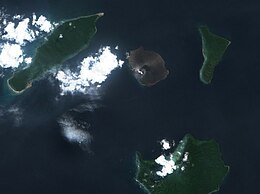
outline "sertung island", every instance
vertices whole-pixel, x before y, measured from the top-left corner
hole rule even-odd
[[[214,34],[210,32],[207,26],[202,26],[198,28],[201,36],[202,42],[202,52],[204,59],[204,61],[200,71],[200,80],[204,83],[209,85],[212,81],[215,69],[215,68],[220,61],[221,61],[224,54],[231,42],[228,40],[224,38]]]

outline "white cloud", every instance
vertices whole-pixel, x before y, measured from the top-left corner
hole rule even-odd
[[[117,56],[111,52],[110,47],[102,47],[96,55],[87,57],[82,60],[79,73],[72,72],[69,70],[59,71],[55,77],[60,81],[61,95],[68,93],[72,93],[76,92],[87,93],[92,86],[96,85],[97,88],[100,87],[101,83],[104,82],[112,70],[122,66],[123,61],[117,59]]]
[[[172,174],[175,169],[176,171],[177,167],[178,166],[176,166],[174,161],[172,157],[172,155],[170,155],[170,159],[166,159],[164,155],[159,156],[155,161],[158,164],[162,166],[162,170],[161,171],[157,171],[156,174],[159,176],[164,177],[169,174]]]
[[[17,106],[12,106],[6,111],[9,113],[13,115],[14,121],[16,126],[20,125],[21,121],[22,123],[22,119],[23,111]]]
[[[80,104],[80,105],[76,107],[71,109],[73,111],[78,112],[80,113],[88,111],[86,112],[92,112],[98,108],[99,108],[102,106],[96,102],[86,102],[88,103]]]
[[[23,45],[27,42],[24,41],[28,41],[30,42],[34,40],[35,38],[33,31],[30,28],[29,30],[29,25],[30,19],[28,18],[26,18],[19,22],[20,23],[16,26],[18,27],[15,27],[15,23],[11,22],[8,23],[4,30],[7,34],[1,37],[5,40],[10,40],[14,41],[18,44]]]
[[[162,147],[163,150],[167,150],[171,148],[169,141],[165,140],[167,139],[162,139],[160,143],[162,146]]]
[[[156,171],[156,174],[159,176],[164,177],[172,173],[179,168],[183,171],[185,170],[187,166],[184,164],[188,162],[189,152],[185,152],[182,159],[182,163],[178,165],[175,164],[176,160],[176,159],[173,154],[170,154],[167,158],[164,153],[157,158],[155,160],[156,163],[162,166],[162,168],[160,171]],[[162,147],[162,151],[164,152],[167,150],[171,149],[171,147],[170,142],[165,139],[161,139],[160,143]],[[181,156],[183,154],[179,151],[176,152],[176,153]],[[172,144],[172,146],[175,146],[175,142],[173,139]],[[182,142],[181,140],[180,143]]]
[[[5,18],[3,21],[4,26],[5,25],[7,24],[7,20]]]
[[[32,61],[32,57],[28,57],[24,59],[24,61],[26,64],[30,64]]]
[[[10,68],[8,67],[17,68],[19,65],[23,60],[23,52],[21,47],[19,44],[15,44],[5,43],[4,45],[0,45],[0,50],[1,48],[0,55],[0,66],[4,68]]]
[[[18,20],[22,19],[22,17],[24,16],[20,15],[17,14],[13,16],[14,21],[15,19],[19,19]]]
[[[52,23],[49,21],[48,21],[46,17],[42,15],[37,19],[39,20],[35,19],[37,18],[35,14],[33,14],[33,19],[32,24],[38,27],[39,27],[40,30],[45,32],[48,33],[52,31],[54,27]]]
[[[92,137],[88,131],[83,126],[79,124],[69,116],[63,116],[62,118],[58,120],[60,127],[61,125],[63,137],[67,138],[65,139],[71,143],[76,143],[80,145],[83,149],[87,149],[93,138]]]
[[[8,23],[4,30],[7,34],[6,34],[1,38],[8,40],[12,40],[21,45],[25,44],[27,40],[28,41],[30,42],[36,39],[35,35],[39,35],[39,31],[46,32],[44,33],[48,33],[53,30],[55,25],[57,25],[56,23],[48,21],[46,17],[42,15],[37,19],[37,17],[35,13],[32,16],[32,21],[30,22],[30,18],[28,18],[22,19],[22,15],[17,15],[12,18],[15,19],[21,20],[16,27],[13,21],[9,22]],[[30,23],[38,29],[39,30],[38,32],[36,29],[35,31],[31,29]]]
[[[37,20],[37,17],[35,13],[33,13],[32,18],[32,25],[35,25]]]
[[[9,15],[4,12],[6,10],[0,10],[0,21],[3,21],[0,24],[0,30],[5,34],[1,36],[0,51],[0,67],[5,68],[17,68],[21,63],[31,64],[32,58],[28,56],[24,53],[24,49],[28,43],[33,41],[39,36],[49,32],[54,29],[54,26],[58,24],[49,22],[46,17],[42,15],[37,19],[35,12],[32,17],[24,18],[24,15],[17,14],[9,17]]]
[[[187,162],[188,160],[189,152],[185,152],[183,159],[183,162]]]
[[[19,127],[21,124],[23,120],[23,113],[24,111],[19,107],[15,105],[12,106],[7,108],[5,106],[4,110],[1,110],[0,108],[0,117],[3,116],[10,118],[12,118],[12,123],[15,127]]]

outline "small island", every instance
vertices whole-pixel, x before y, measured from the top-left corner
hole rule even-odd
[[[53,32],[47,37],[45,42],[40,46],[38,47],[30,65],[28,68],[20,70],[14,74],[11,78],[7,80],[7,84],[12,91],[18,94],[21,93],[31,86],[33,81],[39,79],[48,71],[61,64],[65,61],[71,58],[87,47],[89,45],[90,41],[97,31],[96,26],[96,20],[105,14],[101,13],[92,15],[88,16],[84,16],[69,20],[63,22],[55,28]]]
[[[227,48],[230,44],[231,42],[228,40],[212,33],[209,31],[208,27],[204,26],[199,27],[199,29],[202,40],[202,51],[204,59],[204,61],[202,67],[200,71],[200,79],[203,83],[208,84],[210,84],[213,78],[214,70],[217,65],[221,60]]]
[[[202,141],[196,139],[188,134],[181,140],[174,151],[166,154],[163,154],[154,160],[144,160],[140,153],[136,152],[136,165],[137,169],[136,180],[145,191],[150,194],[208,194],[218,191],[222,182],[229,171],[229,167],[225,165],[221,159],[221,155],[218,144],[214,140]]]
[[[133,50],[128,53],[127,52],[127,57],[129,64],[130,69],[132,72],[134,76],[141,85],[150,87],[156,84],[160,81],[166,79],[169,73],[169,69],[168,71],[165,66],[165,62],[161,56],[157,53],[153,51],[146,50],[145,51],[143,47],[139,47],[138,49]]]

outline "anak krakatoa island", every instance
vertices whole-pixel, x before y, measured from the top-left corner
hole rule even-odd
[[[153,51],[144,50],[144,49],[145,48],[141,47],[140,48],[133,50],[128,53],[127,52],[127,57],[129,64],[129,66],[133,74],[136,79],[141,85],[148,86],[152,86],[164,79],[168,76],[169,72],[166,68],[165,66],[165,62],[161,56],[157,53]]]

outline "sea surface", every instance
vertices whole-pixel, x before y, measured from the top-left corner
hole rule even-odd
[[[164,139],[179,141],[187,132],[199,139],[214,139],[219,143],[224,163],[230,166],[230,172],[217,194],[260,194],[259,182],[260,110],[260,60],[259,55],[260,35],[260,1],[215,0],[211,1],[201,0],[197,1],[163,0],[159,1],[137,0],[30,0],[1,0],[0,5],[10,14],[24,14],[30,16],[33,12],[44,15],[51,21],[58,22],[62,20],[102,12],[106,13],[97,23],[98,31],[89,48],[68,62],[76,64],[79,58],[103,46],[119,47],[118,56],[123,59],[125,52],[142,46],[146,49],[156,51],[163,57],[170,72],[168,78],[152,87],[141,87],[131,74],[125,63],[121,69],[116,69],[101,86],[98,93],[60,96],[59,83],[51,76],[36,82],[31,89],[18,96],[0,96],[0,194],[7,194],[124,194],[143,194],[144,192],[135,181],[135,152],[140,151],[146,159],[153,159],[160,154],[159,140]],[[197,27],[205,23],[211,31],[230,40],[231,44],[221,63],[217,66],[212,84],[204,85],[199,79],[199,71],[203,61],[201,50],[201,41]],[[59,121],[65,114],[87,128],[91,141],[83,147],[69,142],[63,135]]]

